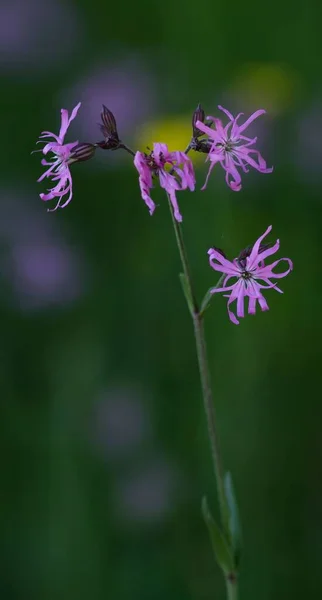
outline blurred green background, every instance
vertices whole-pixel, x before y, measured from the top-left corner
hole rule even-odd
[[[5,600],[99,600],[111,597],[120,600],[177,599],[205,600],[225,597],[222,577],[213,560],[210,544],[200,514],[200,498],[206,492],[216,515],[218,510],[206,433],[191,324],[177,277],[180,268],[168,209],[161,190],[153,191],[158,207],[152,218],[140,197],[136,173],[129,156],[102,151],[93,161],[73,166],[74,198],[66,209],[48,214],[38,195],[47,185],[35,183],[42,172],[39,154],[29,156],[42,129],[59,132],[61,106],[70,109],[80,100],[82,105],[67,140],[99,141],[98,124],[102,102],[115,112],[121,136],[136,149],[160,140],[182,150],[189,138],[190,115],[199,101],[211,115],[221,103],[234,113],[266,108],[268,113],[253,125],[261,152],[275,173],[263,176],[253,171],[244,177],[242,191],[237,194],[227,188],[219,165],[206,192],[178,194],[187,246],[200,298],[217,279],[207,262],[207,249],[215,244],[232,257],[273,224],[272,240],[281,239],[281,254],[294,260],[294,273],[280,283],[285,295],[267,293],[270,311],[245,318],[237,328],[228,321],[225,299],[217,297],[205,321],[224,462],[233,474],[242,516],[245,546],[240,579],[240,599],[254,600],[317,597],[322,591],[321,315],[322,122],[321,103],[321,36],[316,3],[215,3],[210,1],[115,3],[97,1],[1,0],[0,10],[2,127],[0,200],[1,280],[1,563],[0,596]],[[204,182],[206,165],[196,161],[198,190]]]

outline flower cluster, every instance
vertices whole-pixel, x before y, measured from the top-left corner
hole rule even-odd
[[[45,143],[42,152],[46,157],[49,152],[53,155],[51,162],[42,158],[42,164],[48,168],[37,181],[50,178],[55,184],[46,194],[41,193],[40,198],[45,201],[59,198],[53,210],[65,207],[72,198],[72,179],[70,168],[71,163],[87,160],[93,157],[97,148],[104,150],[125,150],[133,156],[134,165],[138,172],[141,195],[152,216],[156,206],[150,195],[154,180],[158,181],[160,185],[166,192],[170,201],[174,218],[179,223],[183,219],[177,201],[176,192],[188,189],[194,192],[195,186],[195,177],[193,165],[187,154],[191,150],[206,154],[210,165],[203,189],[207,186],[210,174],[218,162],[224,170],[226,182],[231,190],[240,192],[242,185],[241,173],[247,173],[250,166],[261,173],[272,173],[273,167],[267,167],[266,162],[255,146],[257,139],[245,136],[244,132],[253,121],[266,112],[262,109],[255,111],[243,124],[238,123],[243,112],[234,117],[226,108],[218,107],[228,118],[228,123],[224,125],[220,118],[207,116],[199,103],[192,116],[192,138],[186,151],[170,151],[165,143],[154,143],[152,152],[134,152],[121,141],[113,113],[104,104],[101,115],[102,123],[100,128],[105,140],[95,143],[64,142],[69,125],[75,118],[82,103],[77,103],[69,118],[67,110],[61,109],[61,127],[58,135],[44,130],[40,137],[40,142],[51,136],[55,141]],[[272,288],[282,293],[274,281],[286,276],[293,268],[292,262],[287,258],[277,260],[270,265],[265,264],[266,259],[279,250],[279,240],[274,245],[262,243],[263,239],[271,230],[271,225],[262,236],[251,246],[242,251],[233,261],[229,261],[221,250],[212,247],[208,252],[210,264],[214,270],[222,273],[222,287],[216,287],[210,290],[211,294],[222,292],[228,299],[228,312],[230,320],[235,324],[239,323],[238,318],[243,318],[245,313],[244,300],[248,297],[248,314],[254,314],[258,303],[262,311],[268,310],[268,305],[261,291]],[[283,259],[288,265],[287,271],[277,273],[273,270]],[[236,300],[236,315],[229,307]]]
[[[37,181],[41,181],[47,177],[58,183],[45,194],[40,194],[41,199],[45,201],[59,198],[54,210],[59,207],[64,208],[72,199],[72,179],[69,167],[71,163],[92,158],[97,147],[107,150],[125,149],[134,155],[134,164],[139,174],[139,183],[142,197],[149,209],[152,216],[155,206],[150,194],[154,177],[159,179],[160,186],[166,190],[171,200],[175,217],[178,221],[182,220],[176,197],[176,191],[189,188],[192,192],[195,188],[195,177],[192,163],[186,152],[178,151],[170,152],[165,143],[154,143],[152,151],[148,153],[138,152],[134,153],[120,140],[114,115],[107,107],[103,105],[100,128],[104,136],[104,140],[94,144],[73,142],[64,144],[64,139],[69,125],[76,116],[81,104],[79,102],[68,118],[68,110],[61,109],[61,126],[59,135],[46,131],[41,134],[40,141],[47,137],[52,137],[56,141],[47,143],[42,151],[45,156],[50,151],[53,155],[52,162],[42,159],[42,164],[49,167]],[[267,168],[266,163],[258,150],[254,148],[257,138],[246,137],[243,133],[252,122],[266,111],[257,109],[242,125],[237,123],[242,113],[235,117],[227,110],[219,105],[219,109],[230,119],[225,127],[219,118],[205,116],[204,111],[199,104],[192,117],[192,138],[189,148],[207,154],[207,159],[211,163],[203,190],[206,186],[211,172],[216,163],[220,163],[226,174],[226,182],[233,191],[238,191],[242,188],[240,170],[246,173],[251,166],[262,173],[271,173],[273,169]],[[61,200],[67,195],[67,200]]]

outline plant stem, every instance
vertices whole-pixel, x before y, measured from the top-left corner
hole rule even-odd
[[[210,444],[214,471],[217,485],[217,489],[221,519],[222,525],[225,532],[228,533],[228,518],[229,518],[226,498],[224,486],[224,475],[217,429],[215,409],[211,385],[210,375],[207,356],[207,351],[204,332],[203,318],[198,312],[193,316],[193,321],[197,354],[203,395],[204,407],[207,421],[208,433]]]
[[[172,205],[168,195],[169,206],[176,238],[177,245],[179,252],[183,270],[188,286],[189,291],[191,299],[192,299],[193,311],[195,314],[199,314],[199,309],[193,287],[189,264],[182,233],[180,226],[176,220],[174,216]]]
[[[133,156],[135,156],[135,152],[128,146],[122,142],[121,141],[119,148],[122,149],[126,150],[127,152]]]
[[[219,440],[217,429],[216,418],[207,353],[203,322],[203,314],[200,310],[196,297],[193,284],[182,232],[180,225],[175,218],[171,202],[168,195],[170,211],[177,244],[192,306],[191,315],[192,315],[196,347],[205,413],[207,422],[208,434],[210,445],[214,472],[216,481],[222,527],[225,535],[230,539],[229,526],[229,510],[226,497],[224,483],[224,471],[221,456]],[[237,577],[235,573],[231,573],[226,579],[227,600],[238,600],[238,588]],[[217,285],[220,285],[221,277]]]
[[[224,487],[224,474],[221,457],[217,428],[216,423],[216,419],[207,354],[203,323],[203,317],[200,313],[193,286],[188,260],[181,229],[179,224],[175,219],[171,203],[168,196],[170,210],[178,248],[184,273],[192,301],[193,311],[192,316],[198,361],[202,390],[205,411],[213,465],[216,480],[220,511],[222,525],[225,533],[228,533],[228,520],[229,516],[227,502]]]
[[[238,591],[237,580],[235,579],[226,579],[227,599],[228,600],[238,600]]]

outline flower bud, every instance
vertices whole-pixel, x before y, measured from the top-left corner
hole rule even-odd
[[[196,127],[196,122],[199,121],[204,122],[205,120],[205,113],[201,106],[200,102],[193,114],[192,119],[192,123],[193,137],[195,138],[201,135],[203,135],[201,131]]]
[[[252,247],[254,246],[250,245],[241,251],[237,259],[238,262],[242,268],[245,268],[246,264],[246,258],[250,256],[252,249]]]
[[[250,245],[245,248],[245,249],[241,251],[237,259],[242,268],[246,268],[246,260],[250,255],[252,251],[254,245]],[[273,244],[269,242],[270,243],[260,244],[258,251],[258,255],[259,255],[267,249],[273,246]]]
[[[211,141],[207,139],[203,139],[199,140],[197,137],[193,137],[190,143],[190,148],[197,152],[205,153],[207,154],[209,153],[212,146],[212,142]]]
[[[101,115],[102,124],[99,125],[100,129],[104,136],[105,140],[96,144],[103,149],[109,149],[114,150],[120,147],[120,140],[118,135],[116,121],[114,116],[112,112],[103,104],[103,109]]]
[[[96,149],[95,145],[90,143],[80,143],[74,147],[71,151],[70,156],[68,160],[68,164],[71,164],[75,162],[80,162],[88,160],[94,156]]]

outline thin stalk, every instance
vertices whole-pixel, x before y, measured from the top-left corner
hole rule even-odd
[[[238,587],[236,578],[227,578],[226,581],[227,596],[227,600],[238,600]]]
[[[135,156],[135,152],[128,146],[122,142],[121,141],[119,148],[122,149],[126,150],[127,152],[133,156]]]
[[[170,211],[175,234],[176,238],[177,245],[179,252],[182,266],[183,270],[188,286],[189,291],[193,306],[193,310],[195,314],[199,314],[199,309],[193,286],[192,281],[188,259],[184,243],[182,232],[180,226],[176,220],[174,216],[172,205],[169,196],[168,197]]]
[[[222,525],[225,532],[228,532],[228,521],[229,517],[227,503],[224,486],[224,474],[216,422],[216,417],[209,370],[205,337],[204,333],[203,318],[199,313],[196,313],[193,318],[194,331],[199,368],[203,396],[204,406],[207,421],[208,433],[210,444],[214,471],[217,485],[217,489],[220,511]]]
[[[204,406],[206,417],[214,472],[216,480],[220,511],[222,525],[225,532],[228,532],[228,509],[224,486],[224,472],[222,462],[216,422],[216,417],[209,370],[205,337],[203,323],[203,317],[199,310],[199,308],[194,290],[187,254],[180,225],[175,219],[171,203],[168,197],[171,216],[183,270],[185,275],[193,306],[193,314],[192,314],[196,347],[202,390]]]

